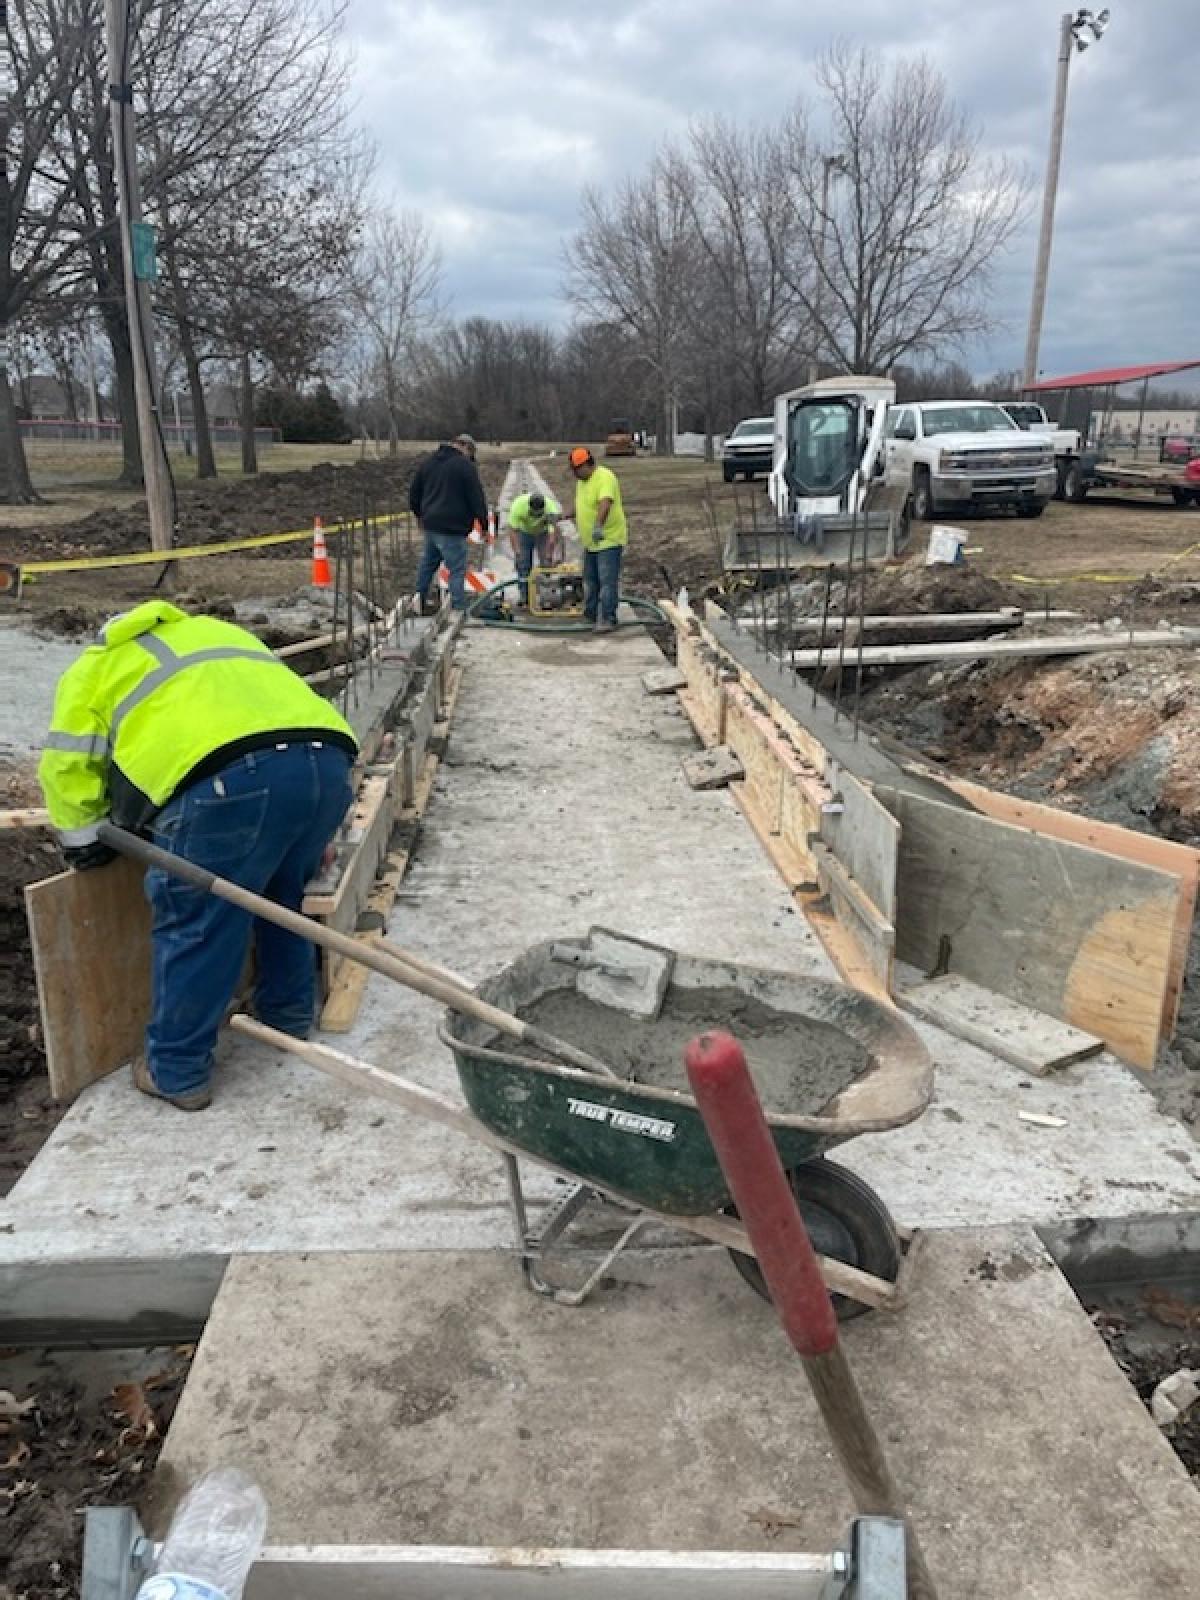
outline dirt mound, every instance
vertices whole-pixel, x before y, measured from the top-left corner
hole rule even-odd
[[[385,509],[406,507],[407,487],[421,455],[383,460],[363,460],[347,467],[321,463],[305,471],[260,474],[256,477],[214,481],[181,487],[179,492],[178,543],[204,544],[262,533],[280,532],[307,527],[317,514],[329,522]],[[27,560],[96,556],[142,550],[149,547],[149,524],[144,500],[126,511],[102,510],[69,525],[28,530],[22,537],[22,554]],[[293,547],[282,546],[281,554],[294,555]]]
[[[1029,591],[1022,593],[1020,586],[998,580],[969,565],[926,565],[922,562],[891,569],[879,568],[868,575],[865,610],[870,614],[891,615],[910,613],[958,613],[977,610],[993,611],[1012,606],[1026,607],[1033,603]]]

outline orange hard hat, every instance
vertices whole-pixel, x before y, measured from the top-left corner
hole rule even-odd
[[[574,469],[592,463],[594,459],[590,450],[585,447],[574,447],[569,454],[569,464]]]

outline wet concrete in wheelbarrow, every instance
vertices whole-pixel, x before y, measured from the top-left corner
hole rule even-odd
[[[741,1042],[764,1109],[774,1115],[816,1115],[872,1065],[873,1058],[863,1045],[830,1023],[774,1008],[736,988],[669,989],[657,1018],[646,1020],[590,1000],[570,985],[551,991],[520,1009],[523,1018],[553,1035],[595,1051],[621,1076],[658,1089],[690,1092],[684,1060],[688,1043],[713,1028],[729,1031]]]

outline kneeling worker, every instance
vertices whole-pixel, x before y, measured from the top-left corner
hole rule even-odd
[[[518,580],[518,603],[523,606],[528,602],[528,581],[532,570],[535,554],[539,566],[551,566],[557,542],[557,525],[562,516],[561,506],[554,499],[537,492],[516,495],[508,511],[508,532]]]
[[[590,450],[583,446],[572,449],[568,459],[575,481],[575,523],[583,547],[584,619],[593,622],[597,633],[616,629],[622,557],[627,543],[627,528],[619,482],[610,468],[597,465]]]
[[[61,678],[38,775],[68,864],[80,870],[106,865],[115,855],[96,835],[103,820],[146,835],[157,845],[296,911],[352,798],[348,775],[358,746],[346,721],[253,635],[229,622],[188,613],[157,599],[113,619]],[[132,1065],[136,1087],[187,1112],[208,1106],[216,1035],[242,974],[253,928],[249,913],[153,868],[144,885],[152,910],[152,1009],[143,1053]],[[256,956],[255,1013],[265,1023],[302,1038],[316,1020],[316,957],[312,944],[269,923],[253,923]]]

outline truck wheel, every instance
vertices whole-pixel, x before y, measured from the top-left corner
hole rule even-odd
[[[722,470],[724,483],[729,484],[733,483],[736,475],[734,469],[728,466],[723,466]]]
[[[1171,493],[1174,504],[1178,507],[1184,507],[1196,503],[1196,498],[1193,492],[1179,487],[1172,487]]]
[[[914,477],[912,496],[912,515],[915,520],[926,522],[933,520],[936,514],[936,509],[929,476],[927,472],[921,472]]]
[[[1025,519],[1030,519],[1042,517],[1047,503],[1038,501],[1026,501],[1018,504],[1015,509],[1018,516]]]
[[[1070,464],[1067,470],[1064,486],[1064,492],[1066,500],[1077,504],[1082,503],[1086,498],[1088,487],[1087,481],[1080,462],[1076,461]]]

